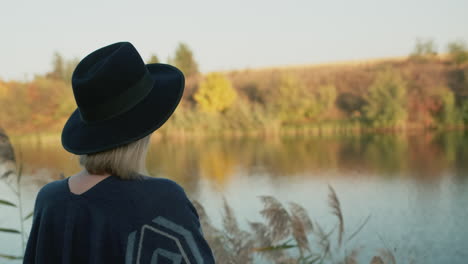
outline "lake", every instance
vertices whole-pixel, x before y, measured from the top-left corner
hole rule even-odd
[[[259,196],[272,195],[285,205],[289,202],[296,202],[304,207],[312,219],[329,231],[336,225],[337,219],[328,205],[329,184],[334,188],[340,201],[344,218],[345,236],[350,234],[369,216],[368,222],[353,239],[344,245],[347,251],[357,249],[359,263],[369,263],[371,258],[384,250],[391,251],[398,263],[452,263],[468,263],[468,229],[466,225],[468,217],[468,132],[422,133],[399,134],[368,134],[341,136],[320,136],[293,135],[278,137],[204,138],[166,140],[158,138],[152,140],[147,163],[149,173],[154,176],[171,178],[181,184],[191,198],[202,203],[214,224],[221,228],[223,201],[224,196],[232,208],[242,228],[249,230],[248,221],[259,221],[263,219],[259,212],[263,208]],[[34,198],[39,188],[47,182],[60,178],[61,173],[68,176],[78,171],[77,159],[63,150],[57,140],[30,140],[14,140],[16,151],[21,154],[24,165],[23,188],[25,213],[32,210]],[[20,254],[21,243],[18,235],[0,233],[0,253]],[[0,205],[0,227],[18,228],[18,213],[14,210]],[[4,183],[0,183],[0,198],[15,201],[14,197]],[[5,262],[1,258],[0,263],[20,263],[16,261]],[[25,224],[27,230],[31,223],[29,219]],[[267,263],[261,259],[255,259],[259,263]]]

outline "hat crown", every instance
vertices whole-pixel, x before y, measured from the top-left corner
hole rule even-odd
[[[72,153],[80,155],[101,152],[133,142],[146,136],[158,129],[168,120],[181,100],[184,89],[184,76],[180,70],[170,65],[157,63],[145,65],[143,61],[133,45],[127,42],[119,42],[99,49],[84,58],[77,66],[72,77],[72,87],[78,107],[71,115],[65,124],[62,133],[62,143],[65,149]]]
[[[129,89],[143,77],[147,71],[144,62],[134,46],[128,42],[120,42],[102,48],[95,51],[84,58],[77,66],[72,75],[72,84],[74,96],[79,109],[90,107],[94,107],[112,100]]]

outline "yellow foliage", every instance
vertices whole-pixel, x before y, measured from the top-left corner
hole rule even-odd
[[[195,93],[194,98],[197,103],[202,110],[208,112],[219,112],[223,111],[231,106],[235,101],[237,97],[237,93],[232,86],[231,82],[223,75],[219,73],[209,73],[201,83],[199,88],[197,92]]]

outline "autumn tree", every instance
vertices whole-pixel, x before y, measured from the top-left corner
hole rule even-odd
[[[364,106],[363,110],[365,119],[374,126],[393,126],[402,124],[405,120],[407,115],[406,106],[406,96],[407,92],[406,83],[401,76],[401,75],[390,68],[387,68],[377,74],[376,78],[370,86],[368,95],[366,97],[367,105]]]
[[[48,78],[38,77],[29,82],[18,82],[12,81],[0,84],[0,105],[4,106],[0,112],[0,118],[2,125],[17,132],[35,132],[41,130],[59,129],[59,128],[76,107],[75,103],[73,99],[72,89],[64,81]]]
[[[180,43],[179,44],[176,50],[174,58],[169,58],[169,63],[174,65],[182,71],[186,77],[188,77],[198,73],[199,72],[198,67],[198,65],[194,58],[193,53],[186,43]]]
[[[2,110],[0,112],[0,119],[3,127],[13,130],[13,131],[20,127],[29,123],[31,112],[29,105],[25,102],[26,94],[26,83],[14,81],[10,81],[10,82],[2,84],[0,88],[1,92],[0,101],[0,105],[2,106]]]
[[[235,101],[237,97],[237,93],[232,86],[231,82],[221,73],[209,73],[200,84],[199,88],[195,94],[194,98],[201,110],[208,112],[221,112],[230,107]]]

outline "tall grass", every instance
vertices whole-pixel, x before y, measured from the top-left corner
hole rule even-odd
[[[21,181],[22,177],[22,165],[16,158],[8,137],[0,127],[0,134],[1,146],[0,153],[2,154],[0,158],[0,164],[7,168],[0,176],[0,180],[5,182],[5,183],[16,198],[16,202],[13,202],[6,200],[0,198],[0,205],[9,207],[13,207],[17,209],[19,226],[19,229],[12,228],[0,227],[0,233],[16,234],[20,235],[21,247],[23,253],[25,249],[25,241],[27,237],[27,233],[25,229],[24,222],[33,216],[32,212],[24,216],[24,211],[22,199]],[[4,254],[0,253],[0,258],[13,259],[21,259],[24,257],[8,254]],[[12,164],[17,165],[12,169],[11,166],[5,166],[5,164],[11,165]]]
[[[259,196],[264,206],[259,212],[263,218],[261,222],[248,222],[249,229],[245,230],[241,228],[233,211],[226,200],[223,201],[223,226],[219,229],[212,224],[203,206],[197,201],[193,202],[199,214],[202,227],[205,233],[205,237],[211,246],[218,264],[233,264],[238,263],[246,264],[253,263],[259,259],[263,259],[264,263],[287,264],[302,264],[325,263],[348,264],[358,263],[360,248],[350,248],[349,244],[366,225],[371,217],[365,218],[355,230],[346,230],[344,223],[344,217],[339,199],[333,187],[329,185],[329,206],[337,221],[332,228],[326,229],[319,222],[312,219],[301,205],[291,202],[285,206],[273,196]],[[396,264],[396,259],[391,250],[382,249],[371,259],[367,263],[375,264],[380,263]]]

